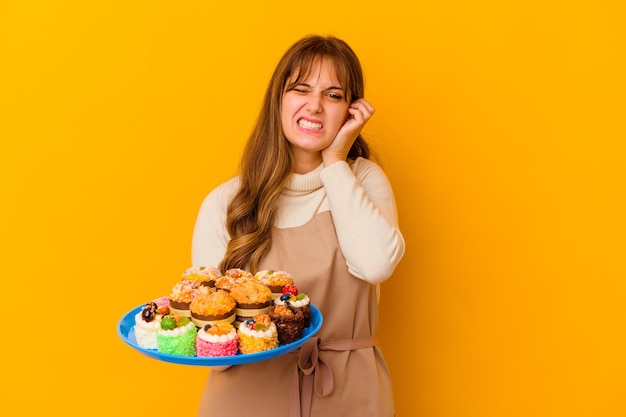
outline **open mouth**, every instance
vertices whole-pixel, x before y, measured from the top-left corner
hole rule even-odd
[[[298,126],[304,129],[311,130],[322,130],[322,126],[323,127],[321,123],[312,122],[307,120],[301,119],[299,119],[297,123],[298,123]]]

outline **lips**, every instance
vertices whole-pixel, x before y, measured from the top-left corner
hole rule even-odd
[[[309,130],[322,130],[323,125],[320,123],[307,120],[303,119],[299,119],[297,123],[298,123],[298,126],[304,129]]]

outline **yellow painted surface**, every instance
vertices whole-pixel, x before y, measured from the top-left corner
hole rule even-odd
[[[626,17],[624,3],[616,0],[503,2],[486,0],[407,3],[394,0],[369,4],[325,0],[304,6],[292,2],[126,1],[0,1],[0,257],[4,310],[1,337],[3,360],[0,399],[1,415],[124,416],[147,415],[193,415],[208,370],[162,363],[141,356],[118,340],[116,323],[127,310],[153,297],[164,295],[189,265],[192,227],[203,196],[233,174],[273,66],[282,52],[295,40],[308,33],[335,34],[347,40],[359,54],[366,72],[368,98],[378,110],[365,132],[379,153],[396,192],[408,252],[391,280],[382,285],[382,345],[394,377],[398,416],[457,417],[614,417],[626,415],[626,276],[625,259]]]

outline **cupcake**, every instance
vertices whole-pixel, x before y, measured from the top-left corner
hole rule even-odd
[[[235,311],[237,316],[235,326],[244,321],[258,314],[267,314],[272,303],[272,294],[270,289],[259,281],[252,279],[243,279],[238,281],[235,286],[231,289],[230,294],[237,302],[237,306]]]
[[[169,297],[170,301],[170,309],[172,314],[180,316],[184,316],[191,317],[190,308],[190,304],[195,296],[200,285],[198,281],[190,280],[181,280],[173,286]]]
[[[267,314],[260,314],[248,319],[238,327],[239,345],[239,351],[243,354],[255,353],[265,351],[276,348],[279,344],[276,326]]]
[[[238,342],[239,338],[236,329],[230,323],[224,322],[217,322],[213,324],[207,324],[199,330],[196,339],[196,351],[198,357],[216,357],[237,355],[238,351]]]
[[[251,273],[239,268],[233,268],[225,271],[223,275],[227,277],[233,278],[236,280],[244,278],[245,279],[250,279],[254,277]]]
[[[275,299],[281,297],[283,287],[294,283],[292,276],[287,272],[283,271],[267,270],[263,270],[256,273],[254,277],[261,282],[267,286],[268,286],[272,293],[272,297]]]
[[[159,352],[169,354],[183,356],[196,356],[196,345],[197,329],[188,316],[180,316],[166,315],[161,319],[160,329],[156,332],[157,342],[157,348]]]
[[[163,296],[152,300],[155,304],[156,302],[157,307],[162,307],[167,306],[169,309],[170,304],[169,300],[169,296]]]
[[[157,303],[153,301],[147,303],[135,317],[135,335],[138,346],[145,349],[157,349],[157,332],[160,328],[161,322],[163,316],[169,314],[169,307],[165,306],[159,307]]]
[[[304,316],[302,310],[291,307],[289,301],[285,301],[282,305],[276,305],[271,308],[269,314],[271,320],[275,323],[277,328],[278,338],[280,344],[288,344],[302,338],[304,327]]]
[[[222,276],[221,272],[217,268],[200,266],[201,267],[191,267],[186,270],[182,275],[182,280],[187,280],[198,281],[201,286],[207,286],[211,288],[215,288],[215,282],[218,278]]]
[[[223,276],[218,278],[215,280],[215,286],[216,290],[223,290],[229,292],[236,285],[237,279],[233,277],[227,276]]]
[[[226,291],[231,291],[232,288],[240,281],[249,279],[253,279],[253,275],[250,273],[238,268],[234,268],[228,270],[224,272],[223,276],[216,279],[215,285],[217,289],[222,289]]]
[[[292,284],[284,287],[282,296],[274,300],[274,305],[284,305],[287,300],[290,306],[294,308],[302,311],[304,318],[304,327],[309,327],[311,320],[311,315],[310,298],[306,294],[299,292],[298,287]]]
[[[196,295],[190,304],[190,309],[191,319],[197,327],[201,328],[208,324],[211,324],[222,321],[232,323],[235,319],[236,315],[235,311],[237,303],[229,293],[222,290],[218,290],[214,292],[209,287],[201,286],[196,293]]]

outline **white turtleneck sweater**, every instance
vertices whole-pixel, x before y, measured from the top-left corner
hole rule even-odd
[[[305,224],[317,214],[327,211],[331,212],[339,244],[351,274],[372,284],[378,284],[389,277],[404,254],[404,239],[398,228],[398,220],[394,197],[389,181],[378,165],[366,159],[359,158],[353,162],[338,162],[326,167],[322,165],[307,174],[292,174],[289,182],[283,193],[275,226],[279,228],[293,228]],[[223,257],[230,237],[225,227],[227,205],[239,186],[239,178],[235,177],[214,189],[203,201],[195,225],[192,244],[192,266],[218,266]]]

